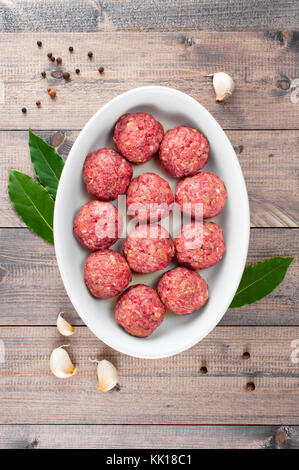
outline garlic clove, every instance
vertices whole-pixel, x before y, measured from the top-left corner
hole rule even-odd
[[[112,389],[117,385],[118,381],[118,374],[117,370],[113,364],[107,360],[103,360],[99,361],[90,359],[91,362],[95,362],[99,365],[97,365],[98,387],[101,391],[106,392]]]
[[[69,323],[62,317],[62,313],[59,313],[58,317],[57,318],[57,328],[60,334],[61,334],[64,336],[70,336],[74,334],[75,330],[70,323]]]
[[[74,366],[71,361],[68,352],[62,348],[70,346],[68,345],[62,345],[52,351],[50,358],[50,370],[56,377],[61,378],[67,378],[74,375],[78,369]]]
[[[218,72],[218,73],[207,75],[209,76],[213,76],[213,86],[215,91],[216,97],[216,101],[223,101],[227,99],[233,94],[235,87],[234,81],[233,81],[232,77],[224,72]]]

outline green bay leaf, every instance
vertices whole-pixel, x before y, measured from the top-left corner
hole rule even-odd
[[[41,184],[26,174],[11,169],[9,173],[8,192],[12,204],[17,213],[27,226],[36,234],[49,243],[54,244],[53,235],[53,225],[54,201],[50,195]]]
[[[35,172],[39,180],[51,195],[52,195],[55,199],[59,180],[64,166],[64,161],[54,149],[54,148],[47,144],[43,139],[36,135],[29,128],[29,144],[31,159]]]
[[[232,302],[231,303],[230,308],[235,308],[255,302],[270,294],[282,281],[284,278],[288,268],[294,258],[292,257],[273,257],[249,266],[245,269],[237,291]]]

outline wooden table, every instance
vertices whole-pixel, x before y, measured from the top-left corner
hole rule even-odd
[[[0,447],[38,448],[47,447],[170,447],[211,447],[282,448],[299,446],[299,364],[291,361],[292,341],[299,338],[298,293],[298,256],[292,264],[282,285],[268,297],[253,305],[228,311],[221,322],[208,337],[190,350],[169,359],[146,361],[121,355],[105,346],[84,326],[67,297],[60,278],[53,248],[27,230],[10,206],[6,188],[9,167],[32,174],[27,144],[29,126],[66,157],[82,126],[102,105],[123,91],[143,85],[165,85],[182,90],[201,102],[215,117],[226,131],[237,153],[246,179],[250,201],[252,225],[248,264],[275,255],[298,255],[298,186],[299,105],[291,101],[291,81],[299,77],[299,1],[244,1],[138,0],[134,2],[116,0],[12,1],[0,0],[0,79],[4,82],[5,100],[0,106],[0,143],[1,153],[0,222],[1,226],[0,279],[1,306],[0,319],[0,343],[5,349],[5,361],[0,364]],[[67,381],[58,381],[49,371],[49,355],[54,346],[63,343],[55,327],[57,313],[64,310],[77,328],[70,350],[81,373]],[[97,389],[94,365],[88,362],[88,356],[110,358],[118,367],[120,374],[120,391],[102,395]],[[226,104],[216,104],[208,74],[222,69],[231,74],[236,82],[236,92]],[[62,66],[55,65],[46,57],[49,51],[63,59]],[[51,100],[46,92],[49,85],[57,90],[57,100]],[[71,71],[71,80],[66,83],[61,77],[61,71]],[[254,392],[247,392],[246,384],[250,379],[257,386]],[[242,352],[250,351],[251,359],[242,361]],[[106,68],[102,77],[96,70],[101,64]],[[209,372],[202,376],[199,371],[204,363]],[[89,50],[95,54],[92,61],[86,56]],[[43,42],[42,49],[36,46],[37,39]],[[26,116],[20,111],[24,105],[28,110]],[[36,99],[42,102],[40,110],[35,105]],[[47,71],[47,79],[40,77],[43,70]],[[78,76],[74,72],[76,66],[82,71]],[[71,45],[75,48],[72,54],[67,49]]]

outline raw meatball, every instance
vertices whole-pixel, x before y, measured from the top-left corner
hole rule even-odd
[[[130,288],[123,293],[117,302],[115,316],[117,322],[131,335],[139,337],[146,337],[152,334],[155,329],[161,324],[165,316],[165,307],[159,298],[155,290],[148,286],[142,284],[138,284]]]
[[[175,195],[176,201],[179,205],[182,211],[189,214],[193,217],[211,218],[219,214],[225,205],[226,199],[226,190],[224,184],[215,174],[206,172],[201,172],[192,177],[188,177],[181,181],[177,186]]]
[[[98,201],[90,201],[81,208],[74,222],[73,228],[75,236],[80,243],[88,249],[93,251],[107,248],[117,241],[122,230],[122,219],[116,208],[110,203]]]
[[[198,171],[204,167],[207,161],[209,152],[209,144],[207,140],[198,130],[180,125],[179,127],[169,130],[166,133],[161,144],[159,154],[162,166],[172,175],[179,178],[184,176],[195,175]]]
[[[130,161],[136,163],[142,163],[151,159],[158,150],[164,134],[163,126],[153,118],[153,116],[147,113],[132,113],[130,114],[125,114],[119,118],[115,127],[113,139],[120,153]]]
[[[158,284],[157,291],[162,301],[169,310],[178,315],[189,314],[203,306],[208,299],[208,286],[205,280],[196,272],[183,267],[179,267],[165,273],[161,278]]]
[[[125,193],[132,177],[133,171],[129,162],[113,149],[103,148],[91,153],[86,157],[83,170],[83,178],[88,192],[102,201],[110,201],[116,199],[121,194]]]
[[[113,297],[119,294],[122,290],[126,288],[132,279],[132,273],[124,257],[120,254],[118,252],[107,249],[106,250],[98,251],[90,254],[85,263],[85,267],[84,278],[86,285],[93,296],[103,299]]]
[[[174,255],[174,245],[171,237],[167,230],[156,224],[152,224],[150,225],[139,225],[132,230],[125,242],[123,248],[123,252],[131,269],[136,272],[143,273],[148,273],[163,269],[169,264]]]
[[[176,254],[179,263],[195,270],[208,268],[218,263],[221,259],[225,251],[225,244],[222,229],[216,224],[212,222],[204,222],[203,224],[195,221],[193,221],[184,225],[179,236],[175,241]]]
[[[128,214],[133,217],[137,217],[140,222],[151,221],[156,221],[168,216],[172,209],[174,201],[174,197],[167,181],[162,178],[158,175],[153,173],[145,173],[140,176],[132,180],[127,191],[127,206]]]

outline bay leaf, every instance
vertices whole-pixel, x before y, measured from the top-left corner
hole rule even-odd
[[[64,161],[56,151],[46,142],[43,139],[36,135],[29,128],[29,144],[31,159],[35,172],[39,180],[51,195],[52,195],[55,199],[59,180],[64,166]]]
[[[27,226],[36,234],[49,243],[54,244],[53,235],[53,225],[54,201],[50,195],[40,183],[29,176],[15,170],[10,170],[9,172],[8,193],[12,204],[17,213]]]
[[[281,283],[284,278],[288,268],[294,258],[292,257],[272,257],[247,267],[244,271],[238,288],[233,300],[229,308],[235,308],[258,301],[268,295]]]

